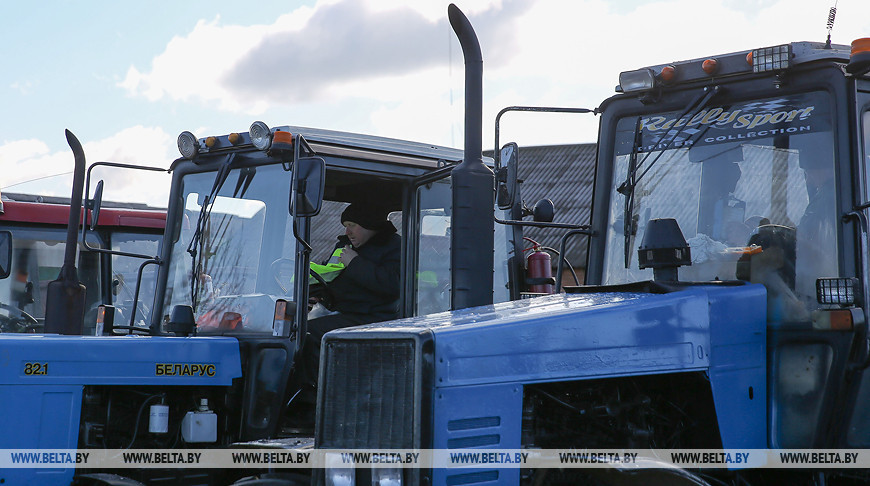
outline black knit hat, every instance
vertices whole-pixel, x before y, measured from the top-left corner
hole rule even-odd
[[[341,215],[341,223],[348,221],[355,223],[364,228],[374,231],[380,231],[384,229],[388,223],[387,216],[389,212],[384,209],[357,203],[353,203],[346,208]]]

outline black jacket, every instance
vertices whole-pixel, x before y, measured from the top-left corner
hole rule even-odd
[[[363,245],[354,249],[358,254],[333,281],[327,285],[330,296],[329,308],[347,314],[360,314],[367,315],[366,321],[373,322],[393,319],[399,317],[401,239],[391,224],[388,229],[379,232]]]

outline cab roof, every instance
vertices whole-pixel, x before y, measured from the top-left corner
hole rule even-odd
[[[445,165],[458,164],[463,158],[463,150],[431,144],[371,135],[297,126],[284,125],[271,128],[272,133],[279,131],[289,132],[294,135],[301,135],[318,155],[332,156],[383,162],[406,166],[434,169]],[[219,154],[237,150],[257,150],[253,147],[250,132],[239,132],[237,144],[230,143],[230,134],[198,139],[200,157]],[[484,158],[485,163],[492,166],[492,159]],[[179,161],[185,159],[178,159],[173,164],[173,168]]]
[[[648,70],[655,76],[658,84],[664,87],[684,83],[722,78],[731,76],[773,71],[782,71],[795,66],[823,60],[842,63],[849,63],[851,50],[850,46],[815,42],[802,41],[785,44],[722,54],[701,58],[648,66],[634,71],[628,71],[620,74],[620,84],[616,88],[617,92],[629,91],[622,84],[623,75],[627,73]],[[753,60],[757,64],[764,54],[778,48],[787,50],[790,64],[786,69],[775,67],[770,69],[754,67]],[[711,72],[704,70],[704,63],[716,62]]]

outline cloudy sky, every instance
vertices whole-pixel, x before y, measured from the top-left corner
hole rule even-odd
[[[89,163],[104,160],[168,168],[177,153],[176,136],[186,129],[201,137],[246,130],[255,119],[273,126],[288,124],[349,131],[463,147],[463,58],[446,16],[448,2],[432,0],[261,0],[253,3],[206,0],[132,2],[109,0],[4,3],[0,23],[3,57],[0,82],[0,191],[69,195],[73,160],[63,133],[68,127],[83,143]],[[513,105],[596,107],[613,92],[620,70],[802,40],[825,41],[828,10],[837,2],[838,13],[832,36],[834,43],[848,44],[856,38],[870,36],[870,1],[861,0],[455,0],[473,24],[480,40],[484,61],[484,149],[492,148],[494,115],[503,107]],[[503,117],[501,141],[514,140],[523,145],[595,142],[598,119],[591,115],[546,115],[512,114]],[[108,197],[164,204],[168,187],[165,181],[112,175]]]

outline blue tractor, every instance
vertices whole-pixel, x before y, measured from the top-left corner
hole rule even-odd
[[[147,323],[142,313],[122,314],[109,305],[99,308],[97,325],[86,332],[83,323],[85,288],[77,280],[74,264],[64,267],[58,280],[49,284],[50,311],[44,333],[23,335],[0,334],[0,449],[7,451],[156,451],[172,453],[185,450],[251,448],[295,449],[312,447],[313,423],[298,423],[287,408],[296,391],[288,384],[308,317],[308,297],[322,285],[313,269],[330,256],[337,237],[345,232],[338,217],[349,202],[365,201],[385,206],[402,239],[401,315],[409,317],[449,310],[451,299],[450,261],[453,169],[462,161],[463,151],[427,144],[342,132],[289,126],[271,127],[256,121],[247,132],[199,138],[186,131],[177,139],[182,156],[171,164],[172,181],[163,242],[159,256],[142,256],[139,273],[156,268],[156,288]],[[309,472],[296,468],[262,479],[260,468],[218,468],[148,465],[98,469],[76,464],[74,459],[54,466],[0,468],[0,484],[228,484],[238,481],[308,482]],[[511,295],[505,286],[510,260],[507,234],[503,229],[487,243],[499,284],[484,293],[506,301]],[[98,213],[100,186],[84,185],[86,206]],[[70,216],[71,249],[76,247],[79,213]],[[6,251],[9,240],[0,241],[0,268],[9,268]],[[82,146],[70,140],[84,179]],[[480,159],[480,165],[491,174],[492,159]],[[113,170],[136,170],[119,163]]]
[[[592,216],[589,226],[564,233],[564,238],[588,237],[586,285],[567,286],[555,294],[334,331],[324,336],[315,445],[325,450],[608,449],[674,450],[861,449],[870,445],[870,423],[864,410],[870,403],[867,317],[870,293],[867,211],[870,206],[870,41],[861,38],[850,46],[800,42],[622,72],[616,94],[595,110],[601,117]],[[384,470],[363,465],[336,464],[318,478],[327,485],[662,484],[867,484],[870,472],[859,469],[745,469],[524,468],[501,464]],[[512,145],[496,161],[496,201],[514,216],[507,222],[515,232],[522,214]]]

